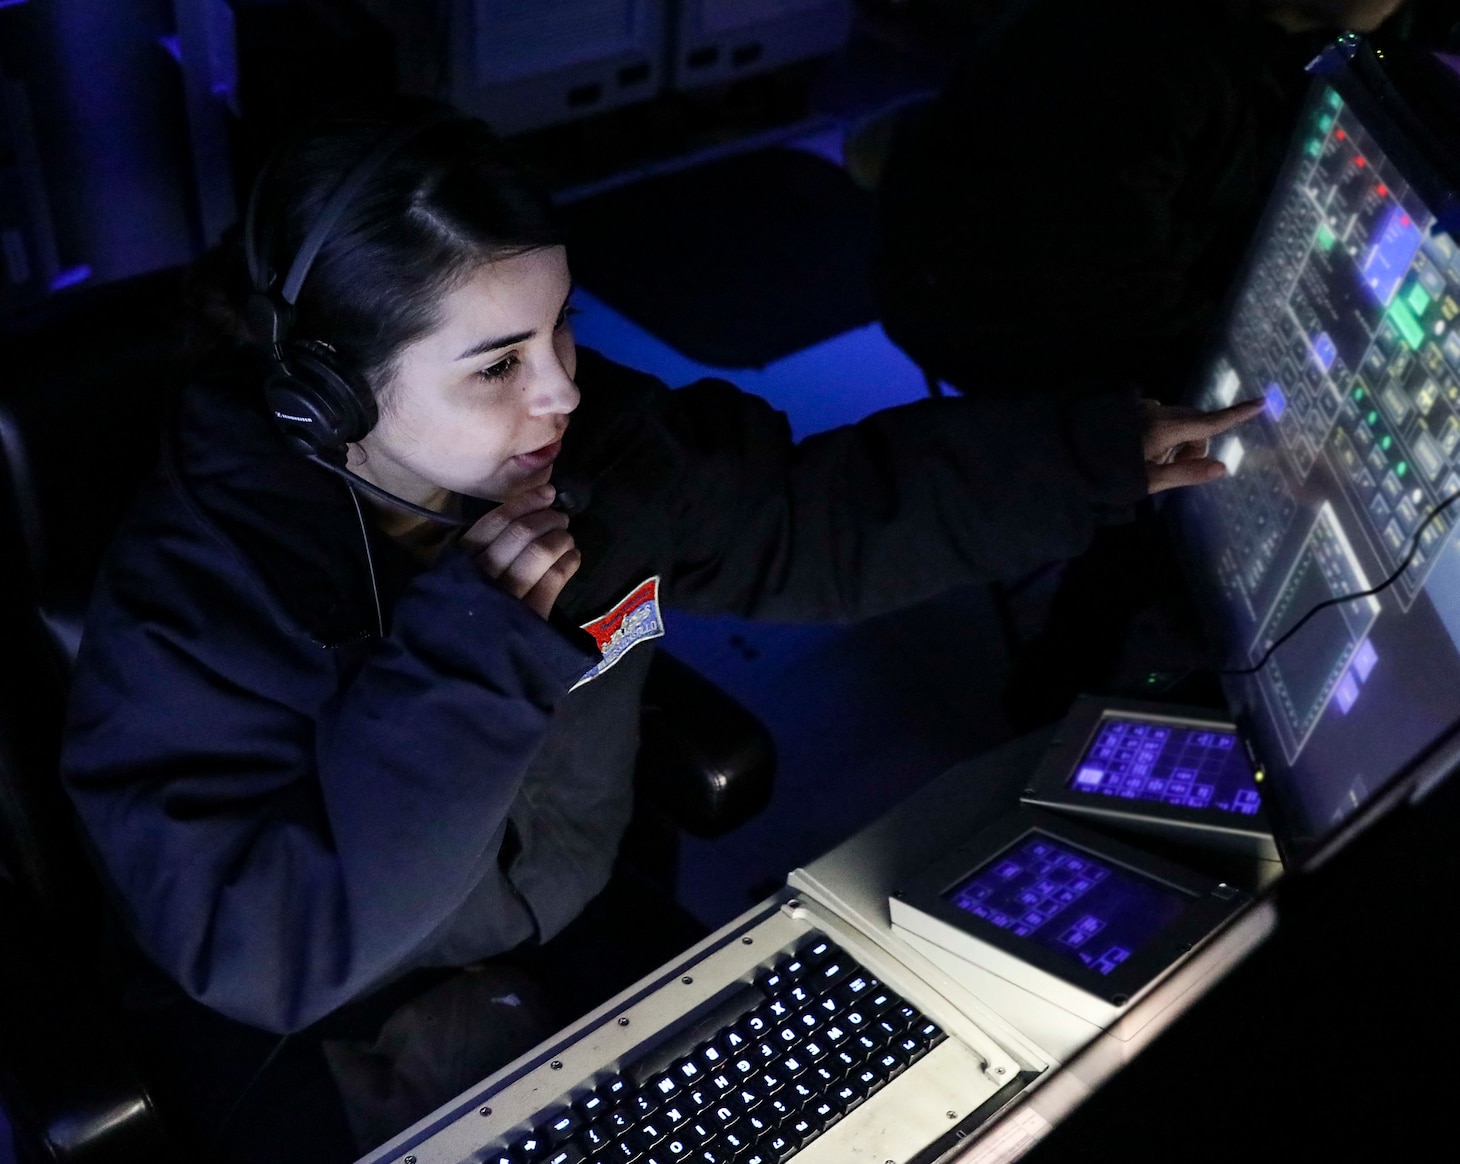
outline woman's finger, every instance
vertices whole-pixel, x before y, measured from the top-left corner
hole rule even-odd
[[[1226,469],[1222,462],[1212,459],[1191,459],[1174,461],[1164,464],[1147,462],[1148,493],[1153,494],[1169,489],[1206,483],[1217,480],[1225,475]]]
[[[1210,452],[1210,440],[1203,440],[1182,445],[1174,449],[1167,463],[1192,460],[1208,459]]]
[[[476,557],[478,567],[488,579],[498,580],[506,573],[516,560],[536,542],[549,533],[565,531],[569,523],[567,515],[555,510],[543,508],[521,515],[510,522]]]
[[[547,618],[563,588],[577,571],[582,561],[581,552],[574,548],[561,556],[536,584],[523,597],[523,601],[541,617]]]
[[[556,491],[550,484],[511,497],[478,519],[461,537],[461,546],[470,553],[479,554],[504,533],[510,524],[529,513],[546,509],[556,497]]]
[[[517,598],[524,598],[553,568],[563,556],[576,549],[572,536],[565,530],[555,529],[547,532],[524,547],[521,551],[495,580],[498,587]]]
[[[1158,459],[1174,446],[1207,440],[1256,417],[1264,407],[1263,401],[1249,401],[1211,412],[1181,408],[1165,408],[1149,416],[1145,442],[1147,459]]]

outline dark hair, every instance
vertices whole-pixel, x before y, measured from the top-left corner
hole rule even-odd
[[[563,243],[564,237],[546,198],[514,163],[500,139],[480,120],[453,115],[411,137],[376,170],[348,206],[309,269],[297,299],[290,338],[327,342],[378,393],[389,376],[396,353],[437,325],[439,299],[487,261]],[[331,115],[312,124],[280,146],[263,171],[256,215],[257,256],[281,281],[321,209],[346,172],[392,130],[442,112],[441,103],[401,99],[386,109]],[[215,256],[201,282],[226,285],[223,312],[217,295],[200,294],[200,313],[241,337],[261,342],[264,337],[250,333],[244,307],[250,288],[239,241],[232,243],[230,255]]]

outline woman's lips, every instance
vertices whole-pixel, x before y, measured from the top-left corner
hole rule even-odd
[[[514,456],[513,460],[527,470],[535,470],[543,468],[551,464],[561,451],[563,441],[559,439],[536,450],[527,453]]]

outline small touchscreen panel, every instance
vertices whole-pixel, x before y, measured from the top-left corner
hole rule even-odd
[[[1167,884],[1102,859],[1034,830],[943,895],[946,901],[1008,933],[1078,961],[1097,974],[1108,975],[1162,931],[1180,918],[1196,901],[1190,895]]]
[[[1160,803],[1191,809],[1211,809],[1242,816],[1255,816],[1263,803],[1244,751],[1234,732],[1206,727],[1108,717],[1101,722],[1090,745],[1066,783],[1069,790],[1085,794]]]

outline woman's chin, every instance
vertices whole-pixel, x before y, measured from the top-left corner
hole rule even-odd
[[[499,472],[489,480],[458,491],[466,495],[488,501],[503,502],[528,490],[537,488],[550,483],[554,465],[550,464],[529,472]]]

